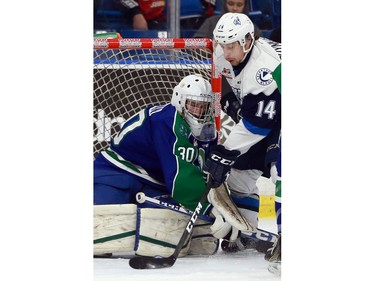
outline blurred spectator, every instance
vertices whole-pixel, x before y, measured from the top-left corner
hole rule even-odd
[[[216,6],[216,0],[181,0],[180,5],[181,10],[181,14],[180,25],[181,29],[194,30],[198,29],[206,19],[214,15]]]
[[[131,17],[132,21],[133,28],[137,30],[162,29],[166,29],[166,15],[164,12],[166,1],[154,0],[113,0],[116,4],[118,8],[124,11],[128,18]]]
[[[136,30],[168,30],[167,21],[167,7],[168,1],[164,0],[94,0],[94,29],[114,29],[119,27],[126,29],[132,28]],[[191,17],[186,17],[186,19],[181,19],[181,28],[186,29],[195,29],[199,28],[205,19],[214,15],[215,11],[215,7],[216,0],[198,0],[194,2],[192,1],[183,2],[181,8],[184,4],[188,9],[192,8],[195,15]],[[110,12],[102,22],[99,21],[96,11],[105,10]],[[116,27],[113,26],[113,20],[116,16]]]
[[[249,5],[249,0],[223,0],[222,4],[221,15],[215,15],[208,18],[207,18],[196,32],[193,37],[198,38],[212,38],[213,36],[213,31],[218,21],[223,14],[229,12],[243,13],[247,15],[248,15],[250,10]],[[259,37],[261,33],[258,27],[254,25],[255,29],[255,35]]]
[[[153,29],[164,30],[167,28],[167,20],[165,12],[166,1],[154,0],[94,0],[94,29],[113,29],[119,26],[126,29],[132,28],[136,30],[149,30]],[[100,22],[97,19],[96,11],[103,10],[110,11],[114,13],[118,12],[116,15],[108,14],[104,21]],[[117,17],[117,26],[113,27],[113,19]]]

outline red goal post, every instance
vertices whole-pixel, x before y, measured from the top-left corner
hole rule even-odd
[[[221,76],[214,63],[212,40],[207,38],[123,38],[113,39],[95,38],[94,43],[94,67],[93,71],[94,105],[94,159],[99,151],[107,147],[110,141],[120,129],[125,120],[147,105],[153,104],[164,104],[170,102],[173,87],[185,76],[193,73],[201,75],[211,81],[212,89],[215,95],[215,121],[219,131],[221,127],[220,115],[221,111],[220,103],[221,93]]]

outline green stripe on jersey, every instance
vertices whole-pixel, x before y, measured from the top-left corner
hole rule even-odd
[[[177,139],[175,145],[175,155],[177,155],[177,168],[178,170],[174,182],[173,198],[185,207],[194,211],[205,189],[205,183],[202,170],[198,167],[192,164],[199,156],[199,152],[198,148],[191,144],[188,138],[189,134],[191,133],[190,128],[186,121],[178,114],[176,114],[174,129],[175,134]],[[207,201],[203,206],[203,210],[206,209],[209,203]]]

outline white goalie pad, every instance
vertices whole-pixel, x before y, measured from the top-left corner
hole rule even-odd
[[[183,214],[170,210],[164,209],[146,208],[140,209],[139,224],[137,227],[137,206],[134,204],[118,204],[114,205],[94,205],[94,255],[112,254],[121,253],[134,253],[145,256],[158,256],[167,257],[173,254],[175,248],[181,237],[190,218],[189,215]],[[180,253],[180,257],[188,255],[210,255],[216,253],[218,246],[218,240],[211,235],[210,224],[199,219],[194,227],[191,241],[186,241]]]
[[[213,205],[225,220],[227,222],[233,227],[241,231],[252,232],[256,231],[256,227],[251,224],[240,212],[237,207],[233,202],[230,196],[226,183],[223,183],[220,187],[211,189],[208,195],[209,202]]]
[[[179,241],[190,218],[189,216],[172,211],[173,210],[161,209],[145,208],[141,210],[141,218],[139,230],[139,236],[138,245],[136,248],[136,254],[144,256],[156,256],[167,257],[173,254],[175,248]],[[190,241],[186,242],[181,251],[179,256],[186,256],[190,245]]]
[[[134,248],[136,229],[136,218],[137,206],[134,204],[116,204],[112,205],[94,205],[94,255],[98,255],[110,253],[123,252],[132,252]]]
[[[212,235],[211,226],[212,224],[202,220],[198,219],[193,229],[192,237],[189,250],[188,255],[211,255],[215,254],[218,250],[220,241]]]

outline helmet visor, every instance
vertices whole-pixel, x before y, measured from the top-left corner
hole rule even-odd
[[[202,123],[208,121],[212,116],[212,104],[210,99],[203,100],[199,100],[188,98],[186,100],[185,107],[187,112],[199,122]]]

